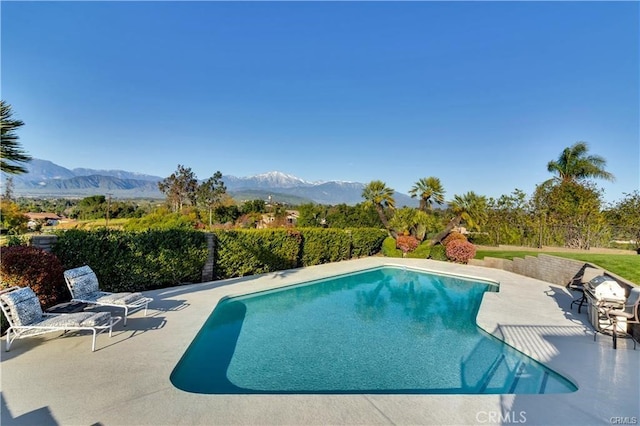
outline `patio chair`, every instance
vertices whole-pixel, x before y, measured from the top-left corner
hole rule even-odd
[[[628,336],[633,340],[634,346],[634,351],[636,348],[636,341],[632,334],[625,330],[618,330],[618,324],[621,319],[625,321],[627,328],[629,324],[640,324],[640,308],[640,287],[632,287],[624,307],[607,309],[605,312],[607,319],[612,323],[613,348],[617,350],[617,338],[619,333],[622,336]]]
[[[124,325],[126,326],[128,314],[144,308],[144,314],[146,317],[148,305],[153,299],[148,297],[144,297],[141,293],[134,293],[126,292],[112,293],[100,291],[97,277],[92,269],[88,265],[64,271],[64,277],[72,297],[72,301],[85,303],[100,306],[120,308],[124,309]]]
[[[86,330],[93,332],[92,345],[92,351],[95,351],[96,335],[108,330],[111,338],[113,326],[120,321],[121,317],[113,317],[107,312],[81,312],[69,314],[55,314],[43,312],[38,298],[31,288],[14,286],[0,291],[0,307],[10,326],[7,331],[6,342],[6,351],[10,350],[11,345],[16,338],[22,338],[31,337],[51,332],[58,331],[66,332],[74,330]]]

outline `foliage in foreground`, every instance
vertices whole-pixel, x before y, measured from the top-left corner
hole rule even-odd
[[[55,255],[38,248],[30,246],[13,246],[1,248],[0,253],[2,260],[0,267],[0,289],[8,288],[13,286],[26,287],[31,287],[39,298],[43,309],[47,309],[57,304],[70,300],[70,294],[66,286],[63,276],[63,267],[60,261]]]

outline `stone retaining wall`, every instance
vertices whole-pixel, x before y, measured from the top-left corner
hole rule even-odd
[[[57,240],[57,236],[53,235],[40,235],[38,236],[32,236],[29,241],[29,245],[42,249],[50,253],[53,246]]]
[[[472,259],[468,264],[504,270],[558,285],[567,286],[586,265],[595,268],[604,269],[597,265],[576,260],[543,254],[536,256],[525,256],[525,258],[515,258],[512,260],[497,258],[487,257],[483,259]],[[605,270],[605,275],[613,279],[628,290],[635,285],[627,280],[615,274]],[[640,324],[634,324],[632,327],[632,333],[637,340],[640,341]]]

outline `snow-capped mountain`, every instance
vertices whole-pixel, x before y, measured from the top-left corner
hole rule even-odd
[[[295,176],[277,171],[273,171],[248,177],[237,177],[229,175],[223,176],[223,180],[228,189],[245,189],[249,188],[260,189],[289,188],[310,186],[314,184],[304,180]]]
[[[157,183],[163,179],[162,177],[118,170],[99,170],[83,168],[68,169],[46,160],[34,159],[26,165],[28,173],[12,176],[15,196],[80,197],[109,193],[116,197],[123,198],[165,198],[157,187]],[[235,192],[241,193],[262,194],[265,199],[270,195],[277,200],[286,196],[299,202],[313,202],[323,204],[356,204],[363,201],[361,194],[364,187],[364,183],[338,181],[310,182],[295,176],[277,171],[273,171],[246,177],[237,177],[225,174],[222,179],[231,195]],[[395,192],[396,206],[417,205],[415,200],[404,194]],[[7,176],[3,175],[2,180],[3,186]]]

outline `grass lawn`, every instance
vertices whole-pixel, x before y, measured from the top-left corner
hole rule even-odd
[[[640,285],[640,255],[634,254],[607,254],[585,253],[573,253],[542,251],[523,251],[477,250],[475,258],[482,259],[486,256],[499,258],[512,259],[515,257],[536,256],[540,253],[578,260],[595,264],[603,268],[629,280],[635,284]]]

